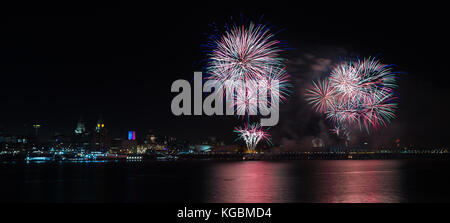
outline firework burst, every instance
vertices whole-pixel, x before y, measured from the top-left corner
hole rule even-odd
[[[267,70],[274,66],[281,66],[282,60],[278,54],[282,51],[278,46],[279,42],[265,25],[251,23],[247,26],[242,25],[238,26],[236,25],[227,30],[224,35],[213,41],[212,45],[213,49],[209,54],[209,61],[207,67],[207,71],[211,76],[212,79],[219,80],[240,80],[259,79],[267,74]]]
[[[237,116],[255,115],[262,111],[257,109],[259,100],[264,98],[273,99],[277,99],[282,102],[286,100],[290,92],[289,76],[283,64],[284,59],[280,57],[280,53],[283,51],[279,41],[275,39],[275,36],[267,26],[250,22],[248,25],[234,25],[226,28],[224,34],[220,35],[213,35],[207,45],[210,48],[208,61],[205,70],[209,74],[208,79],[219,81],[224,84],[220,86],[225,93],[232,96],[233,102],[228,101],[228,106],[235,108]],[[273,100],[267,100],[269,106],[277,106],[279,103],[269,103]],[[267,89],[267,91],[262,91],[262,89]]]
[[[332,131],[339,134],[343,132],[347,132],[350,127],[357,124],[360,129],[365,129],[368,133],[371,128],[376,129],[382,126],[386,126],[395,116],[396,104],[393,102],[395,98],[393,92],[397,86],[395,76],[396,73],[392,71],[391,66],[382,64],[376,58],[367,58],[342,62],[334,66],[329,77],[323,81],[313,82],[312,86],[306,90],[306,99],[317,112],[322,113],[334,124]]]
[[[235,130],[234,131],[239,134],[239,138],[237,139],[242,139],[246,144],[247,148],[252,151],[254,151],[259,142],[263,140],[264,141],[268,141],[266,142],[270,143],[270,136],[268,132],[263,131],[262,127],[258,124],[257,123],[253,124],[247,125],[243,128],[241,127],[235,128]]]
[[[208,79],[215,80],[224,84],[219,86],[226,95],[232,95],[232,102],[227,100],[227,105],[236,110],[236,114],[249,122],[249,115],[269,114],[269,107],[272,109],[278,109],[279,102],[285,101],[290,92],[289,76],[283,64],[284,59],[279,56],[283,50],[280,46],[280,41],[276,40],[275,36],[267,26],[250,22],[248,25],[241,25],[227,26],[224,34],[220,35],[214,35],[207,46],[211,49],[208,54],[208,61],[206,65],[206,71],[209,75]],[[239,133],[239,139],[244,140],[249,150],[254,150],[261,140],[265,140],[269,141],[269,134],[258,124],[247,125],[246,123],[244,127],[235,128],[235,132]],[[259,104],[265,102],[266,107]]]

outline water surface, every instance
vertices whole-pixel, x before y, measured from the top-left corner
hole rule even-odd
[[[304,161],[229,161],[225,162],[207,161],[115,163],[74,163],[14,164],[0,164],[0,201],[27,202],[247,202],[312,202],[316,203],[341,202],[379,202],[386,203],[409,202],[450,202],[450,184],[449,179],[450,161],[372,160],[306,160]]]

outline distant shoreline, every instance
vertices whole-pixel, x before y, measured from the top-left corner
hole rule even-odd
[[[0,156],[0,162],[5,163],[13,162],[16,163],[36,163],[59,162],[76,163],[99,162],[128,162],[161,161],[185,161],[194,160],[228,161],[248,161],[263,160],[267,161],[288,160],[450,160],[450,153],[383,153],[361,152],[322,152],[318,153],[298,152],[288,152],[284,153],[257,153],[253,154],[233,153],[203,153],[181,154],[172,156],[166,159],[160,159],[153,155],[138,155],[134,154],[129,156],[141,156],[141,158],[137,160],[123,159],[123,155],[121,159],[115,159],[79,160],[75,161],[56,159],[52,158],[44,161],[26,161],[24,154],[13,156]]]

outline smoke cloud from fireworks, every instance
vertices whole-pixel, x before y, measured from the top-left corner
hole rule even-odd
[[[306,100],[306,90],[311,88],[313,81],[323,80],[330,76],[332,69],[340,59],[352,54],[349,51],[352,47],[340,47],[327,45],[315,46],[308,44],[297,43],[295,47],[303,50],[292,52],[288,57],[287,65],[294,91],[293,91],[288,100],[280,109],[280,122],[278,126],[271,131],[273,142],[283,151],[307,151],[311,150],[313,145],[312,141],[316,139],[321,139],[326,147],[338,144],[342,138],[333,133],[333,123],[326,119],[323,114],[317,112]],[[403,132],[405,124],[396,119],[381,131],[372,131],[369,135],[364,131],[360,131],[358,126],[351,126],[348,130],[352,132],[350,143],[352,145],[359,145],[365,142],[370,146],[388,146],[392,144],[397,137],[403,137],[399,133]]]

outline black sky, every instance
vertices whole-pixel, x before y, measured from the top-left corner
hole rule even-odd
[[[278,36],[294,49],[284,55],[290,61],[304,53],[312,53],[320,57],[324,50],[343,49],[350,54],[365,56],[380,55],[384,62],[396,65],[397,69],[406,73],[400,76],[398,119],[393,124],[403,126],[396,132],[407,144],[434,145],[447,145],[448,131],[448,66],[448,26],[442,7],[435,5],[395,5],[380,3],[372,5],[292,5],[281,3],[277,5],[252,4],[248,6],[194,5],[179,5],[171,2],[166,5],[116,5],[40,6],[24,8],[14,7],[2,13],[0,24],[0,69],[1,81],[0,96],[1,104],[0,123],[10,132],[19,134],[24,132],[24,124],[31,124],[35,119],[42,123],[42,133],[48,136],[58,132],[68,134],[72,132],[78,118],[82,116],[92,127],[101,113],[107,126],[117,136],[123,136],[127,130],[134,129],[140,134],[150,129],[157,133],[188,138],[201,138],[207,136],[216,136],[228,140],[232,139],[231,129],[240,121],[230,117],[174,117],[170,110],[170,103],[175,94],[170,93],[170,85],[177,79],[192,79],[193,72],[201,69],[201,60],[205,58],[201,44],[205,43],[207,33],[211,31],[208,25],[214,22],[220,25],[230,21],[230,17],[238,18],[242,13],[246,19],[258,20],[264,14],[263,21],[282,31]],[[292,118],[280,116],[281,120]],[[278,131],[276,126],[271,131]]]

